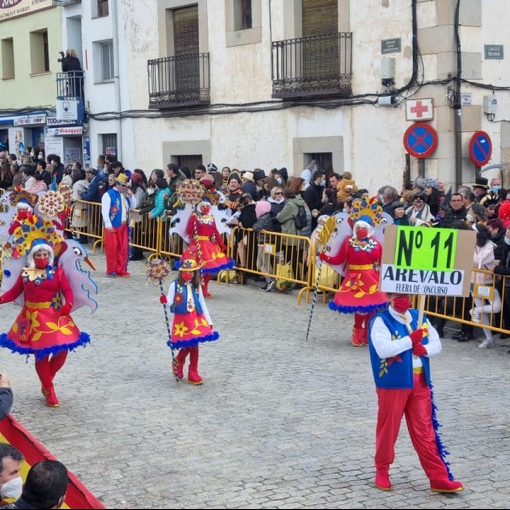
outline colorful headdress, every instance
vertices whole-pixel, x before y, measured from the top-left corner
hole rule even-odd
[[[17,250],[20,255],[28,255],[30,252],[36,245],[41,244],[47,245],[52,248],[58,243],[62,241],[62,237],[58,234],[52,221],[43,218],[33,217],[26,220],[14,231],[13,238],[14,242],[17,246]]]
[[[183,260],[181,265],[179,269],[181,271],[186,271],[190,272],[195,271],[199,269],[199,266],[194,258],[188,258]]]
[[[23,202],[27,203],[33,208],[36,204],[38,200],[38,195],[34,193],[31,193],[23,189],[13,189],[10,194],[9,197],[10,204],[15,207],[19,202]]]
[[[376,227],[380,225],[382,221],[382,214],[383,210],[376,196],[368,199],[363,198],[354,200],[352,204],[352,209],[349,215],[353,224],[357,221],[364,221],[373,227]]]

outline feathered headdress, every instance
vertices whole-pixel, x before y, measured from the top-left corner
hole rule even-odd
[[[62,237],[58,234],[52,221],[34,216],[25,221],[14,231],[13,238],[14,242],[17,246],[17,250],[20,255],[27,255],[36,244],[45,244],[53,248],[58,243],[62,241]]]
[[[357,221],[364,221],[373,227],[376,227],[380,225],[382,221],[382,214],[383,210],[376,196],[367,200],[366,198],[359,199],[355,199],[352,204],[352,208],[349,215],[353,225]]]

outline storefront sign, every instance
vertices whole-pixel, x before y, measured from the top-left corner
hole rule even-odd
[[[47,128],[47,136],[78,136],[82,135],[83,131],[83,126],[71,126],[68,127]]]
[[[46,122],[46,115],[42,114],[43,115],[31,115],[13,118],[13,125],[16,126],[28,125],[45,124]]]
[[[75,122],[71,120],[59,119],[61,118],[53,117],[47,117],[46,122],[47,126],[57,126],[64,125],[75,124]]]
[[[394,224],[385,228],[383,258],[381,268],[381,290],[391,292],[443,296],[448,295],[465,296],[469,295],[470,280],[476,236],[475,231],[464,231],[455,229],[418,227],[398,227]]]
[[[53,4],[52,0],[0,0],[0,22],[5,21],[20,16],[34,13],[34,12],[51,7]]]

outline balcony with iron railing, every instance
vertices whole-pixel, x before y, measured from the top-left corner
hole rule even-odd
[[[85,118],[84,99],[84,71],[70,71],[66,72],[56,73],[57,97],[57,101],[63,102],[64,108],[69,107],[70,109],[72,103],[76,104],[76,108],[77,116],[76,123],[81,124]]]
[[[209,53],[194,53],[182,55],[149,60],[148,65],[149,108],[158,109],[163,109],[193,106],[210,105],[210,84]]]
[[[352,76],[352,33],[336,33],[272,42],[272,98],[292,99],[318,97],[346,97],[352,94],[351,82]]]

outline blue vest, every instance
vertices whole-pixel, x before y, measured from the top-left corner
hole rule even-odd
[[[413,354],[411,348],[391,358],[381,359],[373,346],[371,337],[373,320],[377,317],[383,320],[386,326],[392,333],[392,339],[399,339],[409,335],[409,332],[406,325],[401,323],[394,319],[388,310],[376,314],[371,320],[369,326],[369,348],[373,375],[376,387],[386,389],[411,389],[414,387],[413,368]],[[428,385],[430,386],[430,367],[428,357],[422,355],[421,359]],[[410,312],[412,316],[411,326],[413,330],[417,329],[419,310],[412,309]],[[422,341],[423,345],[428,344],[428,339],[425,335]],[[426,324],[425,316],[423,324]]]
[[[175,280],[176,284],[176,288],[175,292],[174,301],[169,308],[171,312],[177,315],[186,315],[187,313],[188,285],[181,285]],[[192,294],[194,303],[198,314],[203,314],[202,309],[199,300],[199,295],[196,289],[192,285]]]
[[[120,227],[122,223],[122,208],[125,204],[122,199],[121,194],[117,189],[111,189],[107,191],[111,201],[110,206],[109,217],[113,228],[114,227]],[[127,215],[126,220],[127,222]]]

